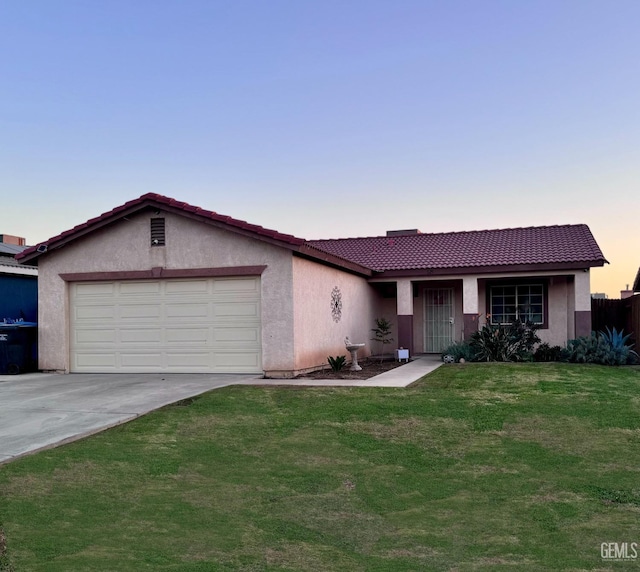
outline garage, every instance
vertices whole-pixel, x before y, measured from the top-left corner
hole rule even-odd
[[[261,337],[260,277],[205,277],[184,279],[124,280],[73,282],[69,284],[70,308],[70,371],[80,373],[258,373],[262,373]]]

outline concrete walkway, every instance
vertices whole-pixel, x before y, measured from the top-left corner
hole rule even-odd
[[[0,375],[0,465],[27,454],[73,441],[126,422],[163,406],[215,389],[231,385],[279,385],[353,387],[405,387],[440,366],[442,362],[433,356],[420,356],[407,364],[366,380],[270,379],[263,379],[259,376],[191,374],[71,374],[67,375],[35,373],[15,376]]]
[[[250,381],[242,381],[241,384],[260,385],[281,385],[314,386],[357,387],[406,387],[418,380],[425,375],[433,371],[443,364],[439,355],[422,355],[414,357],[412,361],[402,366],[365,380],[328,380],[299,378],[295,379],[262,379]]]

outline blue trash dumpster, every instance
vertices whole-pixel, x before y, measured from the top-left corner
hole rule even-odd
[[[33,322],[22,322],[24,321],[8,322],[0,322],[0,374],[17,374],[32,371],[37,371],[37,324]]]

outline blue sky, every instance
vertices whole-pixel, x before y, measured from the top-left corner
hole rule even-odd
[[[640,264],[640,104],[640,2],[621,0],[488,1],[182,0],[4,0],[0,12],[0,233],[23,235],[33,245],[146,192],[155,192],[308,239],[383,234],[387,229],[416,228],[430,232],[573,223],[588,223],[610,264],[592,272],[592,290],[615,296],[634,278]]]

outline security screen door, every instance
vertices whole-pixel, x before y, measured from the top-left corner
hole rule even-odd
[[[425,290],[425,352],[430,353],[438,353],[442,351],[452,344],[454,339],[454,315],[453,292],[453,288],[429,288]]]

